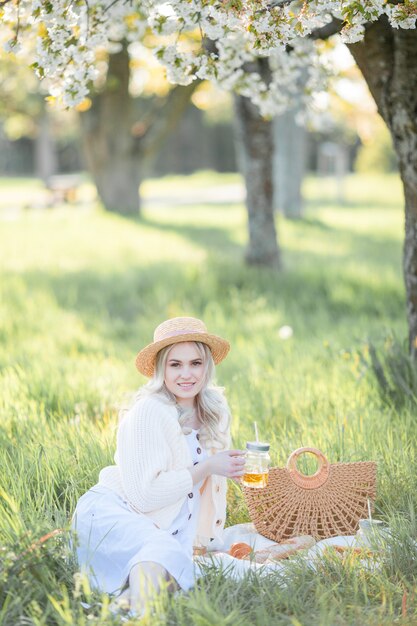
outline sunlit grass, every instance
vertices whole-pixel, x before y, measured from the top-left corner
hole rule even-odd
[[[118,409],[144,380],[133,368],[137,349],[150,341],[155,325],[167,317],[185,314],[203,317],[210,329],[230,339],[233,351],[218,369],[218,381],[226,387],[233,414],[233,443],[240,448],[251,435],[255,418],[263,436],[271,441],[273,463],[282,466],[293,449],[302,445],[319,446],[331,461],[377,460],[379,464],[376,514],[398,522],[398,541],[379,572],[363,572],[358,564],[344,570],[340,563],[324,562],[319,572],[295,563],[290,581],[249,579],[237,584],[212,571],[203,586],[177,600],[163,600],[148,624],[272,624],[313,625],[414,623],[415,604],[406,604],[408,617],[402,614],[405,589],[411,599],[417,573],[409,537],[416,537],[417,473],[415,403],[411,395],[397,402],[380,394],[369,357],[369,342],[384,356],[393,332],[401,343],[406,337],[405,301],[401,267],[402,211],[398,180],[393,177],[350,177],[345,207],[337,207],[331,181],[306,180],[306,220],[295,222],[276,216],[284,263],[283,272],[243,266],[247,216],[241,203],[203,203],[206,185],[239,185],[239,177],[205,174],[145,183],[143,216],[133,221],[86,206],[20,212],[0,222],[0,447],[0,496],[2,503],[0,542],[4,547],[0,578],[0,623],[13,626],[26,617],[34,624],[112,624],[105,605],[86,618],[78,601],[87,594],[74,581],[75,566],[66,553],[66,535],[49,539],[41,549],[24,551],[49,530],[66,527],[77,498],[97,480],[99,470],[113,459]],[[152,197],[169,197],[174,185],[177,193],[195,187],[198,203],[173,206],[152,202]],[[239,487],[231,487],[229,497],[229,524],[248,520]],[[286,342],[280,339],[279,328],[289,324],[295,332]],[[17,182],[0,181],[11,194]]]

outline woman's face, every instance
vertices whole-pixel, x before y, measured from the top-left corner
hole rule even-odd
[[[169,391],[173,393],[178,403],[185,407],[193,407],[195,397],[201,389],[203,382],[205,371],[204,362],[196,346],[193,342],[182,342],[174,345],[167,355],[167,359],[165,367],[164,378],[165,384]]]

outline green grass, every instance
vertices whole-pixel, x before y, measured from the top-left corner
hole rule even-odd
[[[282,466],[293,449],[303,445],[319,446],[331,461],[377,460],[379,481],[376,513],[395,527],[393,545],[376,573],[356,563],[343,565],[326,558],[316,570],[296,561],[283,581],[278,575],[262,581],[250,577],[238,583],[213,570],[195,590],[176,599],[161,597],[149,624],[196,625],[320,625],[416,623],[417,555],[412,538],[417,539],[416,381],[404,350],[406,333],[404,289],[401,266],[403,219],[400,183],[395,176],[354,176],[347,179],[345,205],[337,207],[333,181],[308,179],[305,185],[307,203],[305,220],[294,222],[276,217],[284,263],[283,272],[243,266],[247,216],[241,203],[203,203],[204,188],[239,184],[239,177],[207,174],[145,182],[144,198],[176,198],[195,189],[199,203],[174,206],[148,202],[140,220],[128,220],[88,206],[2,213],[7,205],[22,206],[40,185],[32,181],[0,181],[10,203],[2,202],[0,245],[0,494],[2,510],[0,518],[0,624],[112,624],[105,604],[87,617],[79,605],[80,597],[91,597],[66,550],[66,533],[28,551],[33,542],[54,528],[66,528],[78,497],[96,481],[100,469],[113,461],[118,409],[144,380],[133,367],[135,351],[150,340],[155,325],[167,317],[185,314],[201,316],[212,330],[230,339],[233,351],[218,369],[218,381],[225,385],[233,414],[233,444],[240,448],[251,435],[255,418],[263,436],[271,441],[273,463]],[[248,521],[248,515],[238,487],[229,488],[229,524]],[[376,377],[373,347],[386,374],[394,370],[388,391]],[[293,327],[293,338],[283,342],[278,331],[283,324]],[[407,615],[401,615],[405,591]]]

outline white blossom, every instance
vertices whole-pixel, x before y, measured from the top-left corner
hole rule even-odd
[[[405,9],[405,6],[401,5],[397,5],[395,6],[387,6],[385,10],[391,25],[395,28],[413,29],[416,28],[417,10],[417,6],[414,6],[414,11],[410,13]]]
[[[123,39],[132,42],[141,41],[147,32],[153,32],[153,52],[166,69],[168,80],[186,85],[197,78],[212,80],[224,89],[232,89],[252,99],[266,116],[271,116],[289,106],[302,85],[305,90],[304,101],[307,108],[311,103],[311,93],[324,87],[327,71],[315,51],[314,45],[306,37],[314,30],[328,23],[335,17],[346,22],[341,34],[343,42],[355,43],[364,37],[364,23],[377,20],[385,12],[393,28],[416,29],[417,2],[395,3],[391,0],[313,0],[273,6],[270,0],[167,0],[115,0],[91,0],[84,2],[73,0],[21,0],[5,4],[0,10],[0,42],[6,51],[18,52],[22,39],[36,37],[36,57],[35,68],[38,75],[46,80],[51,94],[68,106],[75,106],[87,96],[90,83],[96,79],[100,62],[96,55],[97,51],[103,49],[110,53],[118,50]],[[270,71],[267,77],[257,70],[257,63],[260,58],[268,58]],[[188,36],[193,45],[183,44]]]
[[[341,34],[341,38],[344,43],[350,44],[355,43],[359,41],[363,38],[364,32],[364,24],[356,24],[349,27],[342,29]]]
[[[16,38],[12,38],[14,39],[10,39],[3,44],[3,48],[5,52],[17,54],[21,49],[21,45]]]

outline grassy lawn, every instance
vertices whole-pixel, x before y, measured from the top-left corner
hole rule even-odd
[[[0,625],[24,624],[116,624],[104,605],[86,615],[79,600],[92,598],[68,554],[66,533],[29,550],[33,543],[54,528],[67,528],[78,497],[96,482],[100,468],[113,462],[118,410],[144,380],[133,367],[136,350],[150,341],[155,325],[168,317],[186,314],[203,317],[209,328],[232,341],[230,357],[218,367],[218,382],[225,386],[233,414],[233,444],[243,448],[256,418],[263,437],[271,441],[273,464],[282,466],[293,449],[306,445],[318,447],[333,461],[377,460],[378,468],[377,517],[388,520],[393,530],[392,545],[374,572],[359,561],[342,563],[329,557],[312,568],[295,559],[286,577],[249,578],[236,583],[220,572],[211,570],[204,582],[188,594],[172,599],[161,596],[154,614],[141,624],[199,625],[384,625],[417,623],[417,539],[416,375],[405,354],[406,322],[401,260],[403,216],[400,184],[396,176],[352,176],[345,181],[345,204],[337,207],[334,181],[310,179],[305,182],[306,219],[295,222],[276,217],[284,264],[283,272],[245,267],[242,260],[246,241],[246,214],[240,201],[221,202],[221,187],[240,189],[239,177],[206,172],[189,178],[172,177],[143,184],[144,208],[141,219],[131,220],[102,212],[94,205],[46,210],[6,210],[8,206],[22,207],[41,187],[31,180],[0,180],[0,447],[0,550]],[[228,524],[249,521],[240,489],[230,485]],[[293,327],[293,338],[283,341],[278,331],[284,324]],[[204,204],[204,190],[218,188],[219,198]],[[169,198],[195,195],[195,202],[170,204]],[[375,371],[385,373],[385,385],[378,384]]]

